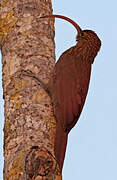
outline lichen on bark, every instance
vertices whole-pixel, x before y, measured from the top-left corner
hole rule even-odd
[[[9,10],[4,18],[0,18],[0,43],[1,41],[3,36],[6,34],[10,27],[12,27],[14,24],[15,26],[15,24],[17,20],[16,16],[15,18],[14,15],[13,16],[14,12],[12,9],[10,12]]]

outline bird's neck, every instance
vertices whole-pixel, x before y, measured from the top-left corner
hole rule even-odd
[[[75,67],[77,74],[78,78],[79,76],[81,80],[85,81],[84,78],[85,77],[89,76],[91,69],[91,64],[92,58],[90,56],[90,49],[85,48],[84,43],[82,47],[78,46],[77,45],[77,49],[75,46],[74,51],[75,51],[74,53]]]
[[[87,61],[92,64],[96,55],[97,55],[97,53],[99,50],[98,44],[94,43],[93,43],[90,41],[83,40],[79,40],[76,46],[77,46],[77,47],[79,51],[79,54],[80,52],[83,56],[83,61],[86,61],[87,63]]]

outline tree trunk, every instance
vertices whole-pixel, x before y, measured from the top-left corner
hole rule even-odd
[[[0,23],[0,41],[2,53],[2,63],[3,83],[5,106],[4,146],[4,154],[5,158],[4,171],[4,180],[61,180],[61,175],[54,153],[54,143],[56,127],[56,121],[53,115],[51,100],[49,96],[37,79],[39,78],[45,85],[48,81],[51,73],[52,73],[55,61],[54,44],[54,31],[53,20],[49,19],[40,19],[40,16],[47,14],[51,14],[52,12],[51,0],[1,0],[0,5],[0,12],[1,16]]]

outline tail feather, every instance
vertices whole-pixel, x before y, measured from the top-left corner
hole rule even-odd
[[[64,161],[65,155],[66,150],[67,142],[68,133],[65,132],[61,126],[60,125],[57,129],[56,133],[55,142],[55,155],[58,163],[60,167],[61,172],[62,170],[63,165]]]

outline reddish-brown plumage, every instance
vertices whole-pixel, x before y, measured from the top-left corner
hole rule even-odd
[[[70,132],[70,131],[74,126],[78,120],[85,102],[86,97],[90,80],[91,66],[100,48],[101,44],[101,42],[96,33],[90,30],[86,30],[82,31],[78,25],[75,22],[68,18],[63,16],[57,15],[52,15],[48,16],[44,16],[53,18],[55,17],[64,19],[68,21],[74,25],[78,32],[77,39],[77,44],[66,51],[61,55],[59,59],[55,65],[54,73],[54,77],[50,80],[49,84],[49,88],[51,93],[54,110],[54,113],[57,119],[57,127],[55,143],[55,154],[60,166],[61,171],[62,169],[66,149],[68,133]]]

